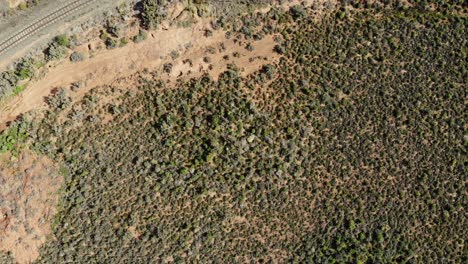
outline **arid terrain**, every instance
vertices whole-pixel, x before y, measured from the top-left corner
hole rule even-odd
[[[53,217],[56,212],[56,207],[58,204],[58,194],[62,179],[52,161],[44,157],[40,158],[34,154],[24,150],[18,158],[3,154],[0,161],[2,165],[0,172],[0,214],[2,217],[0,221],[0,250],[5,251],[11,251],[19,263],[27,263],[36,259],[39,255],[39,247],[45,242],[47,237],[50,233],[50,226],[53,222]]]
[[[466,175],[466,79],[467,73],[466,4],[441,1],[336,1],[332,0],[282,1],[92,1],[77,9],[73,1],[4,1],[0,7],[5,11],[0,24],[0,46],[21,39],[21,43],[0,55],[0,263],[167,263],[171,262],[364,263],[465,263],[468,259],[465,242],[468,238],[465,207],[467,203]],[[63,6],[65,16],[39,28],[29,27],[58,9]],[[21,33],[26,27],[35,33]]]
[[[192,28],[183,28],[173,27],[167,30],[152,31],[148,32],[148,40],[140,44],[130,43],[123,48],[112,50],[103,50],[99,40],[90,42],[73,49],[92,57],[84,61],[76,63],[68,61],[50,67],[45,76],[36,82],[30,83],[28,89],[3,107],[0,119],[0,127],[4,128],[6,124],[22,114],[32,110],[45,108],[47,104],[45,98],[55,89],[62,87],[71,87],[74,82],[83,82],[83,88],[73,96],[83,96],[91,88],[112,83],[122,77],[129,76],[144,69],[155,70],[161,69],[174,50],[181,54],[178,58],[173,60],[173,71],[167,75],[168,80],[182,76],[186,78],[199,77],[208,72],[215,80],[229,62],[244,66],[242,73],[245,76],[261,68],[266,58],[270,61],[279,57],[273,50],[275,43],[271,36],[254,43],[255,53],[247,51],[241,43],[230,40],[225,41],[225,33],[220,31],[209,37],[204,36],[205,32],[210,26],[208,21],[199,20]],[[210,54],[211,63],[203,62],[207,49],[214,49],[216,54]],[[240,53],[238,57],[234,57],[229,61],[222,59],[226,55],[231,55],[236,52]],[[212,65],[213,70],[208,69],[208,65]],[[190,59],[192,66],[187,63]]]

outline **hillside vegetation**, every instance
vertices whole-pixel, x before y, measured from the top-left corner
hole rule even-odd
[[[463,263],[467,261],[466,240],[466,117],[466,17],[452,13],[412,8],[405,9],[343,8],[326,16],[319,22],[312,19],[312,8],[296,6],[288,10],[274,8],[265,14],[252,14],[226,25],[227,36],[253,41],[267,34],[274,34],[277,41],[276,52],[283,56],[278,62],[266,61],[262,69],[246,77],[239,75],[241,65],[230,64],[216,81],[207,75],[200,78],[167,83],[161,80],[161,72],[146,72],[133,76],[139,83],[132,91],[113,86],[98,87],[78,102],[71,102],[63,90],[50,100],[51,109],[38,116],[26,115],[21,122],[28,131],[27,145],[66,166],[65,188],[54,228],[54,237],[44,246],[38,263],[106,263],[132,261],[136,263],[181,262],[209,262],[232,263],[242,262],[345,263]]]

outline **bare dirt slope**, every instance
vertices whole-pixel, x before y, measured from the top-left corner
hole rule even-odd
[[[112,83],[116,79],[130,75],[146,68],[161,70],[164,63],[171,62],[174,68],[170,74],[165,75],[168,80],[178,76],[194,77],[208,72],[215,78],[225,70],[228,63],[234,63],[244,69],[243,74],[248,74],[260,68],[265,62],[265,57],[270,61],[275,58],[273,51],[275,43],[270,36],[253,43],[254,51],[245,50],[245,43],[236,43],[231,39],[226,39],[225,32],[221,31],[214,32],[213,36],[209,37],[204,36],[205,31],[208,27],[208,21],[200,21],[193,28],[180,28],[174,27],[164,30],[150,32],[148,40],[138,44],[130,43],[126,47],[103,51],[80,63],[65,62],[51,69],[44,78],[30,85],[26,90],[1,109],[0,124],[0,129],[23,113],[36,109],[47,107],[45,98],[50,94],[52,90],[61,87],[68,88],[72,83],[83,80],[86,85],[73,95],[80,96],[93,87]],[[89,43],[78,48],[77,50],[91,54],[98,43]],[[170,59],[170,54],[175,51],[180,54],[177,59]],[[90,44],[91,50],[87,49]]]
[[[52,161],[44,157],[39,157],[28,151],[24,151],[17,159],[8,154],[0,154],[0,251],[11,252],[13,256],[18,263],[29,263],[39,256],[39,247],[46,241],[58,201],[58,191],[62,183],[62,179]]]

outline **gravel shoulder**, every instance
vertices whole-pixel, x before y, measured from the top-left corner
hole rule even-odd
[[[46,44],[55,36],[67,32],[76,27],[80,27],[82,24],[93,23],[103,18],[103,13],[118,5],[120,1],[101,0],[95,1],[68,17],[63,19],[59,22],[50,25],[40,30],[24,41],[0,55],[0,71],[4,70],[16,60],[28,55],[30,53],[35,53],[44,49]],[[46,16],[58,8],[72,2],[72,0],[56,0],[54,1],[46,1],[19,16],[14,17],[6,21],[0,22],[0,39],[6,39],[42,18]]]

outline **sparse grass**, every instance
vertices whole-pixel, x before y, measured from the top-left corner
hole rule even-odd
[[[18,7],[19,10],[24,10],[28,8],[28,6],[26,2],[22,2]]]
[[[128,44],[129,40],[128,39],[124,37],[125,38],[121,38],[120,41],[120,45],[118,46],[122,47],[126,46]]]
[[[18,85],[18,87],[17,85],[13,91],[13,93],[15,96],[19,94],[23,91],[25,90],[26,86],[27,85]]]

